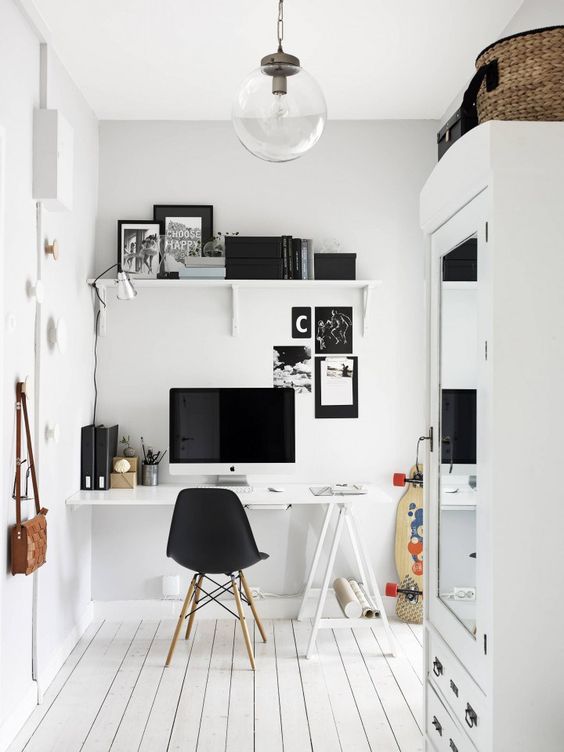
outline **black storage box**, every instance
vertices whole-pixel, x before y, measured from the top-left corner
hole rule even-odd
[[[225,250],[226,262],[228,263],[230,259],[262,259],[266,258],[275,259],[280,259],[282,256],[282,241],[280,236],[275,237],[245,236],[227,236],[225,240]]]
[[[477,125],[475,118],[464,113],[461,107],[445,124],[437,134],[438,154],[439,161],[450,147],[467,132]]]
[[[314,278],[317,280],[356,280],[356,253],[314,253]]]
[[[230,260],[226,257],[226,279],[283,279],[283,266],[282,259],[262,258],[238,258]]]

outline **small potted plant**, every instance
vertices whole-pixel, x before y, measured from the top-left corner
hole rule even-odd
[[[123,436],[120,442],[121,445],[124,445],[123,456],[131,458],[136,456],[135,451],[130,445],[130,437],[128,434],[127,436]]]
[[[229,235],[235,236],[239,235],[239,232],[231,233],[225,233],[217,232],[217,235],[213,237],[204,244],[202,256],[207,257],[225,257],[225,238]]]

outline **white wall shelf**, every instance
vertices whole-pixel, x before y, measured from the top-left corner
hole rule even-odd
[[[364,337],[368,332],[368,318],[370,310],[371,296],[371,291],[382,284],[382,280],[235,280],[213,279],[180,279],[176,280],[146,279],[138,279],[132,278],[133,283],[136,288],[161,288],[174,289],[189,288],[194,289],[217,288],[226,288],[231,289],[232,310],[232,336],[238,336],[240,328],[239,323],[239,295],[241,289],[275,289],[279,290],[300,289],[322,290],[327,289],[358,289],[363,291],[362,332]],[[97,280],[96,285],[105,301],[105,292],[109,289],[116,289],[116,279],[104,278]],[[105,321],[100,320],[100,334],[105,333]],[[93,286],[95,279],[89,279],[88,284]]]

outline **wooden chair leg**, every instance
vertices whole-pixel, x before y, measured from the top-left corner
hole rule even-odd
[[[267,642],[267,637],[259,616],[257,612],[251,590],[248,584],[245,576],[243,571],[239,571],[244,591],[250,607],[257,626],[260,632],[263,642]]]
[[[185,599],[182,608],[169,649],[165,664],[166,668],[169,666],[172,658],[181,627],[194,591],[195,583],[197,575],[194,575],[192,579]]]
[[[241,600],[238,589],[236,580],[234,576],[231,577],[232,586],[240,623],[250,662],[252,670],[255,671],[255,663],[253,651],[247,626]]]
[[[191,613],[189,617],[186,631],[185,636],[185,640],[189,639],[191,632],[196,613],[195,610],[197,608],[201,595],[201,585],[204,578],[204,574],[201,574],[195,587],[195,592],[193,600],[191,606]]]

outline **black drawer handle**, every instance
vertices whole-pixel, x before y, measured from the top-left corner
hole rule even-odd
[[[465,720],[467,724],[470,728],[478,726],[478,717],[476,713],[472,707],[468,702],[467,704],[465,714]]]
[[[432,724],[440,736],[442,736],[443,729],[442,726],[436,717],[437,716],[433,716]]]
[[[451,737],[449,740],[449,745],[452,752],[458,752],[458,748],[452,739]]]
[[[457,698],[459,695],[459,691],[457,686],[451,679],[450,682],[450,687],[452,691],[455,695]]]
[[[439,659],[435,656],[433,663],[433,673],[438,677],[442,675],[444,671],[443,666]]]

